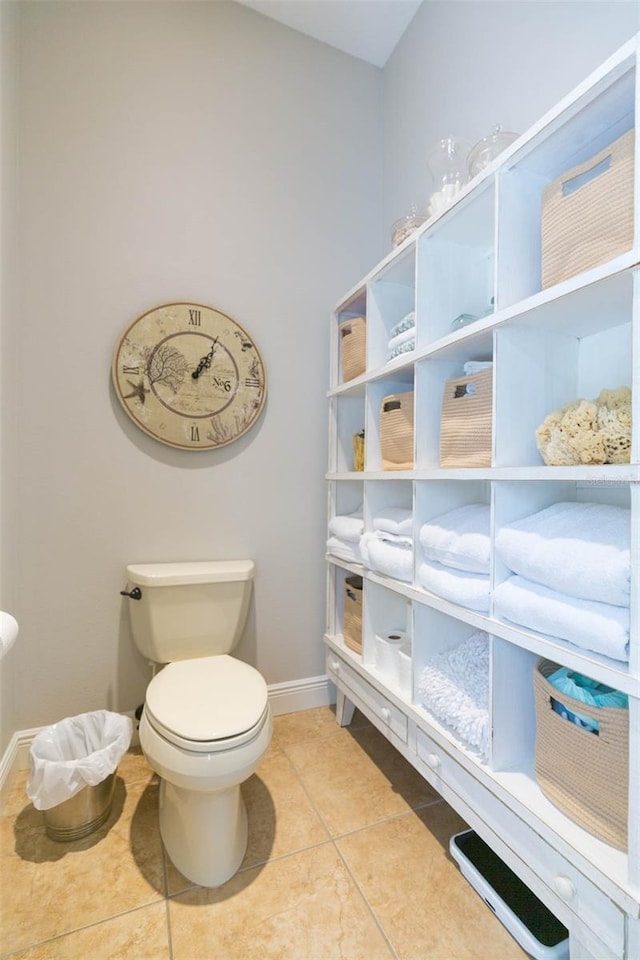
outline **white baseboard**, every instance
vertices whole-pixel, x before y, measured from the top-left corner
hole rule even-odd
[[[273,715],[277,716],[328,705],[335,702],[335,688],[326,675],[268,685],[268,695]],[[0,761],[0,812],[4,807],[5,791],[9,788],[13,774],[29,768],[29,749],[34,738],[45,727],[37,727],[14,733]],[[139,745],[137,725],[133,711],[125,712],[134,722],[132,745]]]
[[[335,688],[326,675],[269,685],[268,693],[273,715],[277,716],[328,705],[335,702]]]

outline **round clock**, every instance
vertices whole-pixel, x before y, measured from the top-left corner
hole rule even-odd
[[[120,338],[115,351],[112,369],[114,387],[122,406],[137,426],[155,439],[174,447],[191,450],[209,450],[231,443],[250,429],[260,415],[266,395],[266,371],[259,351],[252,339],[241,325],[215,308],[193,303],[171,303],[154,308],[133,321]]]

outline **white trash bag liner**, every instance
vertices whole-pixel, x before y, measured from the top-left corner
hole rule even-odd
[[[100,783],[116,770],[120,761],[128,749],[131,741],[133,726],[130,717],[104,710],[100,710],[65,719],[42,730],[33,740],[30,751],[30,774],[27,786],[27,794],[36,809],[47,810],[71,798],[86,786],[94,786]]]

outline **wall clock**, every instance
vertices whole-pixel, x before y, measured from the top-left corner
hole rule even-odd
[[[119,339],[113,358],[112,377],[117,395],[125,411],[137,426],[158,441],[180,449],[208,450],[223,446],[239,438],[255,423],[261,412],[266,395],[266,371],[259,351],[252,339],[241,325],[215,308],[199,304],[181,302],[162,305],[151,310],[134,320]]]

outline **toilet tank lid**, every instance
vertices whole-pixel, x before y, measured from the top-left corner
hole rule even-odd
[[[253,560],[230,560],[226,561],[211,561],[135,564],[127,566],[127,576],[133,584],[141,586],[171,586],[176,585],[244,581],[251,579],[254,575],[255,565]]]

